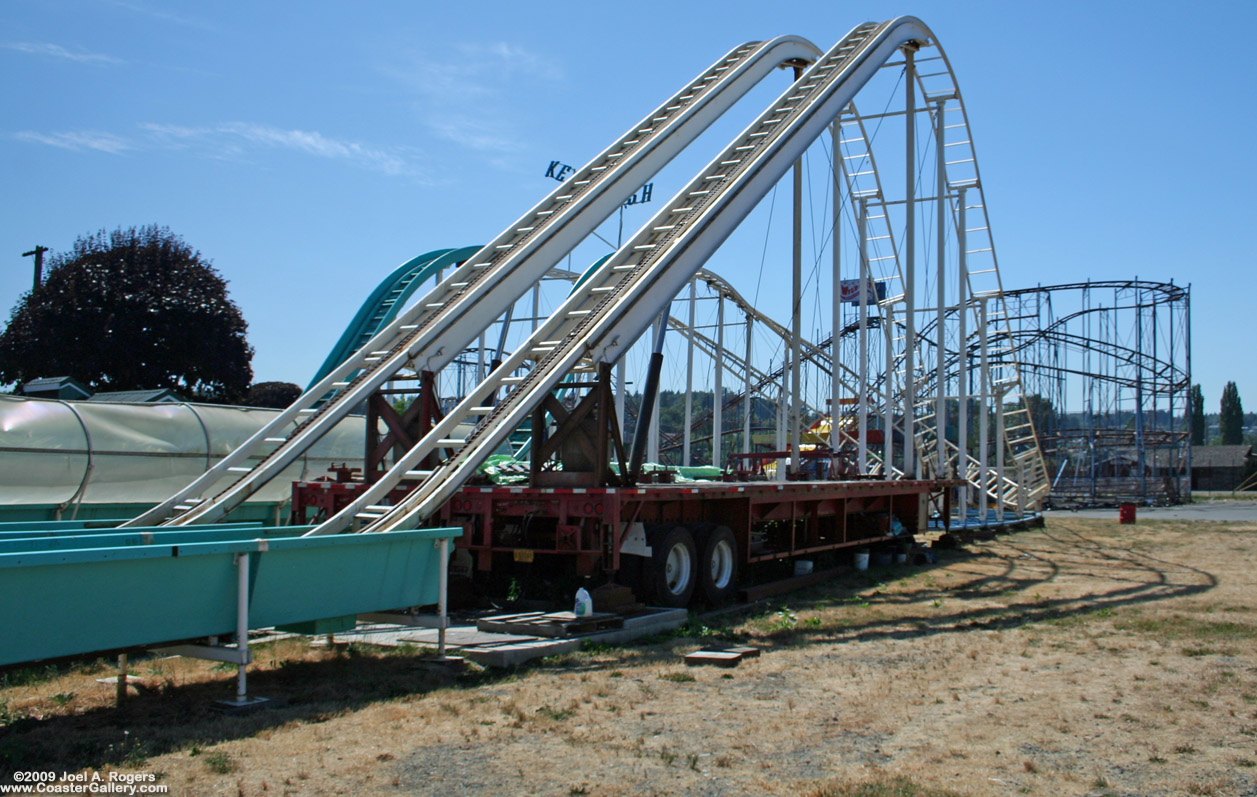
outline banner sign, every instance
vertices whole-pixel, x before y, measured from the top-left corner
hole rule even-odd
[[[857,304],[859,300],[860,279],[850,279],[840,281],[840,290],[841,302]],[[866,304],[874,304],[886,298],[886,280],[868,282],[868,292],[866,298]]]
[[[577,170],[575,168],[558,160],[551,160],[545,172],[545,177],[563,182]],[[648,183],[625,200],[623,207],[647,203],[652,201],[653,183]]]

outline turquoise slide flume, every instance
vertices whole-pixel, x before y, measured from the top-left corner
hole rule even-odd
[[[236,626],[238,577],[236,554],[249,554],[248,627],[261,628],[391,609],[435,604],[438,600],[440,540],[459,537],[461,528],[442,528],[383,533],[298,537],[304,526],[210,531],[208,540],[185,542],[185,531],[168,538],[165,531],[151,534],[152,542],[131,544],[96,546],[95,542],[112,542],[113,533],[79,538],[86,547],[37,551],[50,537],[33,540],[29,549],[0,554],[0,666],[38,660],[232,634]]]

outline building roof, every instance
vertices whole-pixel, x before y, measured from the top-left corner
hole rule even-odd
[[[39,378],[26,382],[22,387],[22,393],[29,396],[49,398],[68,399],[84,399],[89,397],[93,394],[89,388],[70,376]]]
[[[169,389],[114,391],[97,393],[91,397],[89,401],[127,403],[146,403],[183,402],[182,398]]]
[[[1205,468],[1239,468],[1244,466],[1253,455],[1251,445],[1214,445],[1212,446],[1193,446],[1192,451],[1192,469]]]

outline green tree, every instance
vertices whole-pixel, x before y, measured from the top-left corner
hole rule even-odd
[[[286,382],[261,382],[253,385],[249,388],[243,400],[244,406],[280,409],[288,408],[303,392],[297,384]]]
[[[1220,405],[1219,429],[1222,445],[1237,445],[1243,443],[1243,420],[1244,416],[1242,404],[1235,381],[1229,381],[1223,390]]]
[[[1030,394],[1025,397],[1025,404],[1033,423],[1036,434],[1040,437],[1046,437],[1058,430],[1058,414],[1053,402],[1050,398],[1037,394]]]
[[[1203,446],[1205,442],[1206,421],[1205,417],[1203,392],[1200,385],[1196,384],[1190,388],[1188,400],[1188,415],[1190,426],[1190,437],[1192,446]]]
[[[247,325],[228,295],[225,281],[206,259],[168,229],[153,225],[79,237],[70,251],[51,258],[45,282],[21,298],[0,338],[0,382],[17,383],[44,376],[72,375],[96,391],[169,388],[206,401],[238,401],[250,384],[252,350],[246,342]]]

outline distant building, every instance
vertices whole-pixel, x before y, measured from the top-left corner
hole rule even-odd
[[[133,403],[178,403],[186,401],[173,391],[169,389],[114,391],[97,393],[87,400],[95,402]]]
[[[29,381],[22,386],[22,393],[30,397],[66,400],[83,400],[89,398],[92,394],[90,389],[70,376],[42,378]]]
[[[1246,469],[1253,460],[1253,448],[1248,445],[1217,445],[1213,446],[1193,446],[1192,451],[1192,490],[1215,491],[1231,491],[1241,484]]]

